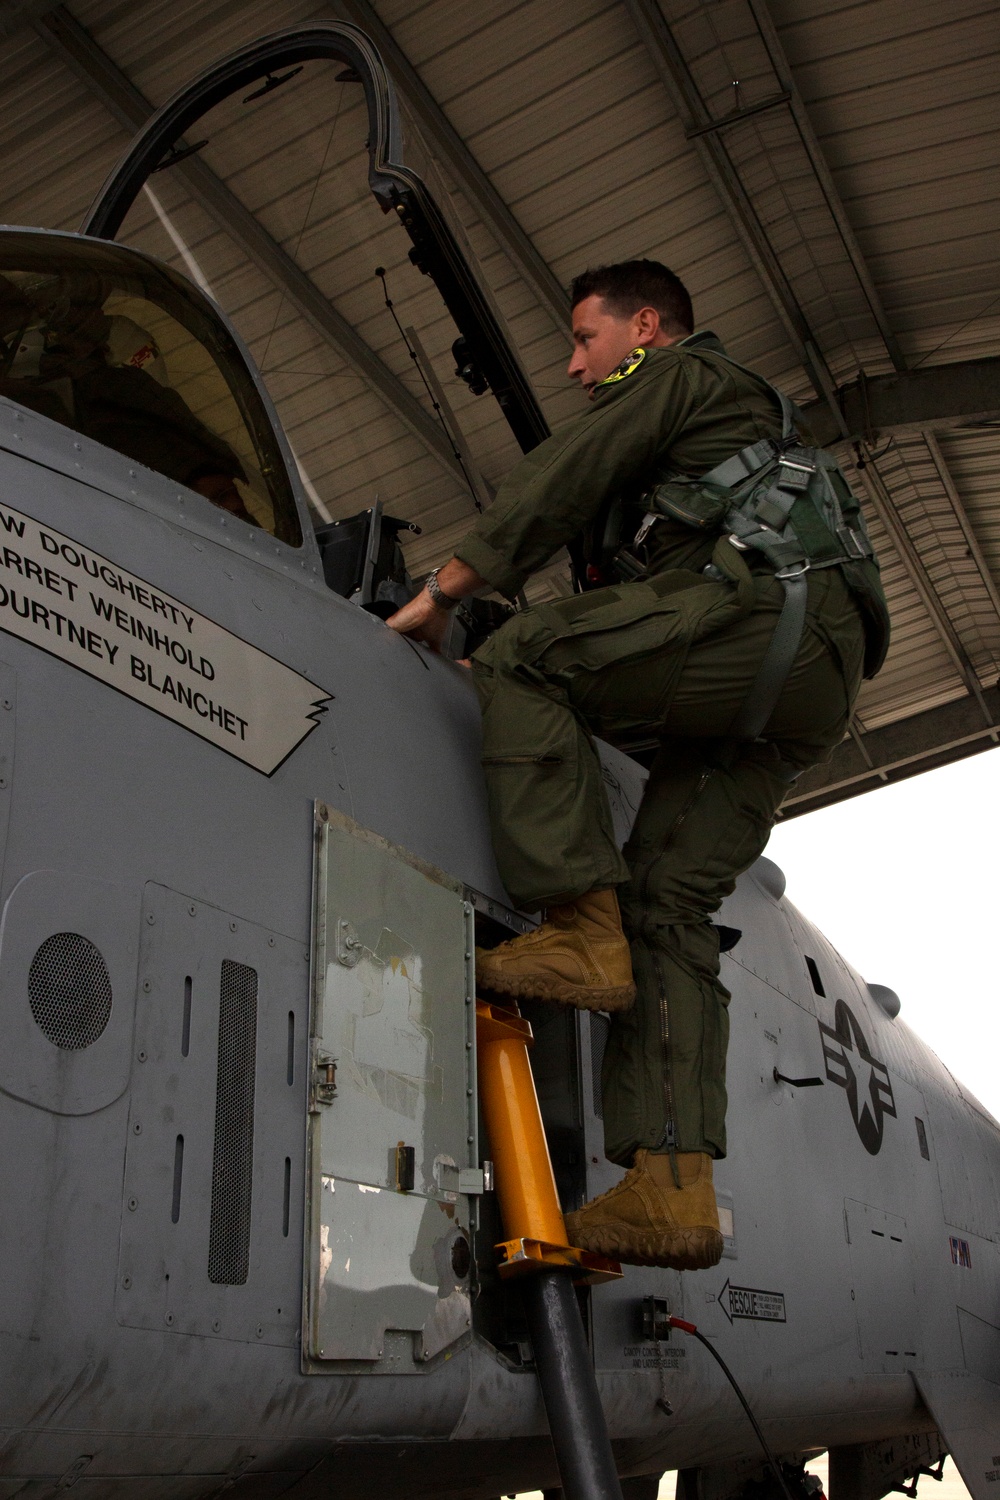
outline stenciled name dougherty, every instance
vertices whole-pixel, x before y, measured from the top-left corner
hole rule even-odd
[[[312,730],[329,694],[293,670],[184,604],[61,533],[10,507],[0,507],[0,627],[132,697],[268,775]]]

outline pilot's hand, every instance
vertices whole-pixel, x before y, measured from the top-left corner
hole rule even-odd
[[[419,594],[388,619],[387,623],[390,628],[406,636],[422,642],[435,652],[439,652],[450,623],[450,612],[435,604],[425,587]]]
[[[404,635],[423,642],[435,652],[439,652],[449,625],[449,612],[435,604],[425,586],[418,595],[387,620],[389,627]],[[438,586],[447,597],[458,600],[489,585],[473,568],[456,557],[452,557],[438,572]]]

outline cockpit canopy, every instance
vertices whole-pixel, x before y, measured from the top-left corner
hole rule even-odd
[[[303,541],[295,500],[268,414],[237,344],[207,298],[166,267],[115,245],[80,238],[18,230],[0,233],[0,395],[58,422],[197,493],[242,521],[296,547]]]

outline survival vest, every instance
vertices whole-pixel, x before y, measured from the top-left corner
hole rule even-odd
[[[751,690],[729,733],[735,739],[752,739],[760,735],[770,717],[798,651],[806,618],[808,571],[838,566],[861,612],[865,633],[864,677],[874,677],[884,661],[889,641],[889,619],[861,507],[833,454],[802,443],[796,430],[794,406],[783,393],[770,386],[783,414],[781,438],[765,438],[739,451],[698,478],[669,473],[640,499],[646,512],[631,544],[616,551],[618,576],[636,578],[646,571],[636,554],[659,519],[666,518],[718,536],[721,542],[758,565],[762,560],[771,567],[786,595],[776,629]],[[732,567],[718,546],[705,574],[734,581]],[[713,349],[713,355],[743,369],[727,355]]]

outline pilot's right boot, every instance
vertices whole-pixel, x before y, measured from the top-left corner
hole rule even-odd
[[[588,892],[571,903],[548,908],[541,926],[493,949],[476,951],[476,984],[491,992],[523,999],[539,999],[593,1011],[615,1011],[627,1009],[636,998],[629,945],[623,931],[616,892],[612,887]]]
[[[675,1182],[670,1154],[641,1149],[635,1152],[634,1165],[616,1186],[564,1217],[570,1245],[628,1264],[686,1270],[707,1269],[721,1260],[723,1244],[713,1183],[711,1156],[700,1151],[674,1154],[680,1186]]]

